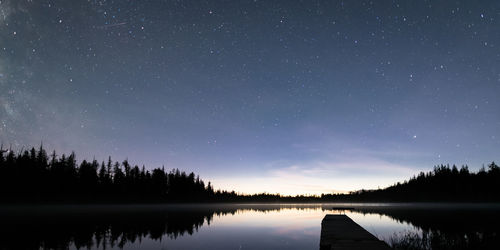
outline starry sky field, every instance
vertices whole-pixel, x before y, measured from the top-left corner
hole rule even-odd
[[[234,0],[230,1],[116,0],[0,0],[0,142],[17,150],[42,144],[50,151],[54,149],[60,154],[75,151],[79,160],[95,158],[104,161],[109,155],[118,162],[128,158],[132,163],[152,168],[161,166],[199,173],[201,178],[212,181],[215,187],[248,193],[263,192],[290,194],[309,194],[383,187],[408,178],[420,171],[429,171],[437,164],[467,164],[474,171],[494,160],[500,161],[500,1],[431,0],[407,1],[356,1]]]

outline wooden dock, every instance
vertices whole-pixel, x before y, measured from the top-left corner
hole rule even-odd
[[[321,224],[320,250],[352,250],[356,249],[363,250],[387,250],[391,249],[385,242],[380,240],[356,223],[346,215],[326,215]]]

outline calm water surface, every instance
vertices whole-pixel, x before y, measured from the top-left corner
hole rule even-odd
[[[326,214],[345,214],[371,233],[390,244],[408,247],[408,242],[435,249],[500,249],[500,229],[500,205],[495,204],[336,204],[288,205],[280,204],[226,205],[194,205],[73,206],[0,207],[0,249],[250,249],[319,249],[321,226],[321,221]]]

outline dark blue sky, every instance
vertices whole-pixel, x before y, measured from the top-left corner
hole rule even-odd
[[[473,171],[499,157],[500,149],[500,1],[144,1],[72,1],[54,0],[26,1],[4,0],[0,2],[0,141],[17,149],[44,143],[45,147],[63,153],[76,152],[79,159],[87,158],[106,159],[108,155],[120,161],[128,157],[132,163],[152,167],[178,168],[198,173],[217,187],[246,192],[312,193],[382,187],[442,163],[468,164]]]

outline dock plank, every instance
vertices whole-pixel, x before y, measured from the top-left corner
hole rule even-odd
[[[380,240],[352,220],[352,219],[345,215],[326,215],[321,224],[320,250],[352,250],[357,249],[362,250],[366,249],[375,250],[387,250],[391,249],[385,242]]]

